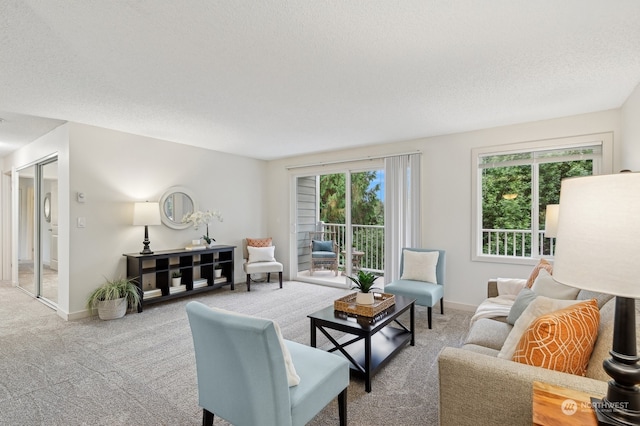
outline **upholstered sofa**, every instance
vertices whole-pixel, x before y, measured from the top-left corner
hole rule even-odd
[[[597,336],[584,376],[576,375],[521,363],[497,357],[514,326],[508,323],[504,316],[493,318],[479,317],[472,324],[464,344],[461,348],[446,347],[442,350],[438,359],[439,370],[440,424],[444,426],[455,425],[530,425],[532,421],[532,388],[534,380],[582,391],[601,396],[606,394],[608,377],[602,367],[603,360],[610,358],[609,351],[612,346],[615,299],[581,290],[575,300],[589,300],[595,297],[600,311],[600,319]],[[488,295],[491,299],[498,296],[497,281],[490,281]],[[636,327],[640,331],[640,303],[636,302]],[[640,333],[636,343],[640,348]]]

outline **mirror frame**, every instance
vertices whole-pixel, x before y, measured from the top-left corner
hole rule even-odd
[[[43,211],[46,222],[51,222],[51,193],[49,192],[45,195],[43,203]]]
[[[176,222],[172,220],[166,216],[165,211],[164,205],[167,199],[173,195],[177,193],[181,193],[188,197],[191,201],[193,205],[193,211],[197,211],[197,204],[193,192],[189,189],[185,187],[179,186],[175,186],[166,190],[160,199],[159,203],[160,205],[160,210],[161,220],[164,225],[173,229],[186,229],[192,225],[186,223]]]

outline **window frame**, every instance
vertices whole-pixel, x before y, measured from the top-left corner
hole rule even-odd
[[[515,154],[525,152],[535,153],[543,151],[578,148],[597,145],[601,145],[601,156],[599,161],[594,161],[593,175],[613,173],[613,132],[608,132],[592,134],[532,141],[472,148],[472,174],[471,243],[471,255],[472,261],[532,265],[538,262],[537,251],[532,250],[532,257],[523,257],[483,254],[482,249],[482,171],[487,167],[482,165],[482,158],[493,155]],[[532,196],[532,217],[538,217],[538,174],[532,170],[532,183],[535,187]],[[546,159],[535,159],[525,161],[533,167],[537,164],[556,162],[558,158],[554,156],[553,161]],[[531,235],[537,235],[538,225],[536,219]]]

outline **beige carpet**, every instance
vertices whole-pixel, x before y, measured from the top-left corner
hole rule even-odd
[[[201,425],[201,410],[197,404],[197,388],[192,341],[185,310],[187,301],[198,300],[206,304],[278,320],[285,338],[309,345],[309,321],[306,315],[330,304],[348,291],[296,282],[285,282],[282,290],[274,283],[252,285],[252,292],[246,292],[245,284],[238,284],[235,291],[220,289],[207,294],[148,306],[142,314],[131,313],[122,319],[104,322],[94,318],[69,322],[62,321],[52,310],[8,284],[0,284],[0,425]],[[471,313],[448,309],[443,316],[434,310],[433,329],[428,331],[426,308],[416,307],[416,347],[406,347],[373,378],[372,393],[365,393],[362,380],[352,378],[348,398],[349,425],[438,425],[438,406],[437,355],[443,346],[459,346],[466,332]],[[335,425],[339,422],[335,400],[312,421],[310,425]],[[318,333],[318,345],[327,344],[326,339]],[[228,424],[219,417],[214,424]]]

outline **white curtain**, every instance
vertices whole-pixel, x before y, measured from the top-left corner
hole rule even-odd
[[[399,278],[401,248],[406,247],[421,247],[420,182],[420,153],[416,154],[404,155],[385,158],[385,267],[384,276],[387,283]]]

